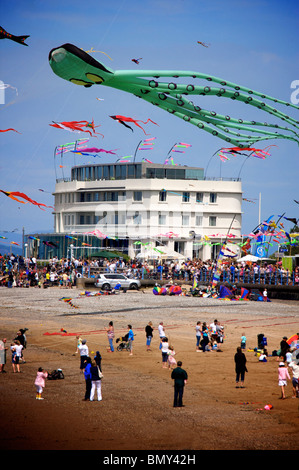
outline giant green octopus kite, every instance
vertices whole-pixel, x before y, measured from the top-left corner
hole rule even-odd
[[[295,105],[216,77],[201,73],[186,71],[141,70],[137,71],[127,70],[114,71],[99,62],[82,50],[71,44],[66,44],[51,50],[49,56],[50,65],[55,74],[75,84],[87,87],[94,85],[104,85],[122,90],[131,93],[208,132],[224,140],[241,148],[249,147],[259,141],[279,138],[294,140],[299,144],[299,122],[254,96],[287,106],[299,109]],[[270,123],[238,119],[201,108],[187,99],[185,95],[215,96],[229,98],[249,104],[267,112],[291,125],[294,129]],[[203,79],[209,82],[213,82],[221,86],[201,86],[194,84],[177,84],[173,82],[159,82],[160,77],[172,77],[176,79],[180,77],[190,77],[194,79]],[[240,131],[250,132],[250,134],[239,133]]]

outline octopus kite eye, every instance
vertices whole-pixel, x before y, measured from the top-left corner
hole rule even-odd
[[[79,79],[70,79],[70,83],[71,82],[75,84],[80,85],[87,87],[93,86],[92,85],[92,84],[83,80]]]
[[[103,82],[104,80],[103,78],[95,74],[91,73],[86,73],[86,77],[90,80],[97,84],[99,84]]]
[[[158,95],[159,99],[164,100],[168,99],[167,98],[166,94],[165,93],[161,93]]]

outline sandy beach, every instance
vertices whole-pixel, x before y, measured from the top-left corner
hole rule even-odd
[[[0,449],[5,450],[194,450],[299,450],[299,398],[292,399],[292,383],[288,382],[285,401],[280,399],[277,357],[268,356],[268,362],[261,364],[252,350],[257,347],[257,334],[263,334],[267,339],[268,354],[277,349],[283,336],[289,337],[299,331],[299,303],[294,301],[276,301],[268,302],[230,301],[183,296],[155,296],[150,289],[117,294],[87,297],[78,289],[47,288],[9,289],[2,287],[0,291],[1,338],[6,338],[9,347],[19,328],[27,328],[27,347],[24,351],[25,364],[21,364],[21,373],[12,373],[10,349],[7,353],[6,373],[0,374],[1,399],[0,418],[1,439]],[[85,390],[84,376],[79,368],[80,358],[76,352],[76,333],[86,340],[92,357],[97,350],[101,352],[103,374],[102,387],[103,401],[83,401]],[[184,408],[173,408],[173,383],[169,369],[163,369],[157,328],[160,321],[164,321],[165,331],[176,352],[176,360],[181,360],[188,375],[188,382],[184,390]],[[212,323],[216,318],[224,327],[225,336],[222,351],[196,352],[195,326],[197,321]],[[135,335],[132,357],[127,351],[109,353],[106,328],[112,319],[116,338],[126,333],[128,324],[132,325]],[[246,356],[248,372],[245,377],[245,388],[236,388],[234,355],[243,333],[247,338]],[[34,382],[37,370],[41,366],[49,372],[60,367],[65,375],[64,380],[47,381],[43,394],[44,400],[36,400]],[[155,328],[150,352],[146,350],[145,325],[151,320]],[[75,308],[60,299],[70,297]],[[274,406],[269,412],[263,408],[266,404]]]

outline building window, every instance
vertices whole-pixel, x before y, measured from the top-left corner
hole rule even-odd
[[[182,215],[182,226],[189,226],[189,215]]]
[[[202,226],[203,218],[201,215],[196,215],[195,220],[195,225],[198,226]]]
[[[142,191],[134,191],[133,194],[133,200],[136,201],[142,201]]]
[[[166,225],[166,215],[164,214],[159,213],[158,218],[158,224],[161,225]]]
[[[210,193],[210,203],[216,203],[217,201],[217,193]]]
[[[216,226],[216,216],[210,216],[209,219],[209,226],[214,226],[212,227]]]
[[[196,202],[199,203],[203,203],[203,193],[201,192],[197,192],[196,195]]]
[[[183,202],[189,202],[190,200],[190,192],[183,192],[182,199]]]
[[[159,201],[162,202],[166,202],[167,196],[167,192],[164,190],[163,190],[159,192]]]
[[[142,221],[142,217],[140,213],[139,212],[135,212],[134,216],[133,217],[133,221],[134,225],[141,225]]]

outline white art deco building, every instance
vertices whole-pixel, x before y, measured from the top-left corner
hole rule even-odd
[[[74,166],[71,171],[71,177],[56,180],[55,193],[54,229],[56,234],[85,234],[98,229],[109,240],[118,240],[118,249],[132,257],[144,253],[155,246],[165,253],[177,252],[187,258],[215,259],[220,248],[219,242],[223,242],[234,217],[230,233],[235,236],[234,242],[241,242],[242,202],[242,189],[240,180],[231,178],[205,179],[203,168],[157,164],[144,162],[133,163],[94,164]]]

